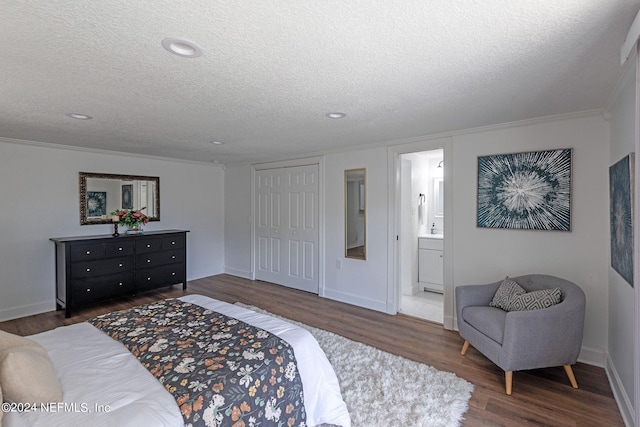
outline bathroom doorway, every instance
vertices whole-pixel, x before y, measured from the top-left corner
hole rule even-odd
[[[398,252],[398,277],[399,283],[398,312],[404,314],[444,324],[444,288],[443,284],[444,268],[443,248],[444,234],[444,157],[442,148],[432,150],[399,154],[399,195],[400,237]]]

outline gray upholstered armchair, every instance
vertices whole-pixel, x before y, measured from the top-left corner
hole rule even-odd
[[[527,311],[506,311],[489,305],[502,281],[484,285],[474,285],[460,286],[456,288],[456,308],[459,333],[465,340],[461,353],[464,356],[470,344],[504,371],[506,394],[511,395],[513,371],[559,366],[563,365],[572,386],[578,388],[571,366],[576,363],[581,347],[583,335],[585,304],[585,294],[575,283],[554,276],[534,274],[511,278],[528,292],[541,289],[560,288],[562,292],[562,302],[547,308]]]

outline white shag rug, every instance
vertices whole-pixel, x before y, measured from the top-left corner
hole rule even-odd
[[[340,384],[342,395],[350,414],[353,427],[443,427],[458,426],[468,408],[468,404],[474,385],[452,373],[439,371],[430,366],[412,361],[348,339],[339,335],[269,313],[259,308],[237,302],[237,305],[280,318],[308,330],[316,339],[334,368]]]

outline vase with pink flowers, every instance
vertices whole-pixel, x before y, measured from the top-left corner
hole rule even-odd
[[[139,234],[143,233],[142,226],[148,223],[148,218],[142,211],[147,208],[145,207],[138,210],[130,210],[128,209],[118,210],[111,212],[112,218],[113,216],[113,221],[122,225],[126,225],[128,229],[126,232],[128,234]]]

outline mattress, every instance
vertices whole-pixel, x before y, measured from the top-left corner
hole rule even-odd
[[[185,424],[174,398],[151,373],[147,371],[125,347],[88,323],[83,322],[34,335],[30,337],[46,348],[53,363],[63,388],[65,402],[43,406],[37,405],[29,410],[5,413],[3,423],[7,427],[38,426],[141,426],[181,426]],[[308,426],[328,424],[350,427],[350,418],[340,392],[338,381],[334,371],[318,343],[308,331],[273,317],[200,295],[188,295],[178,299],[190,302],[240,320],[268,331],[287,341],[293,347],[303,386]]]

